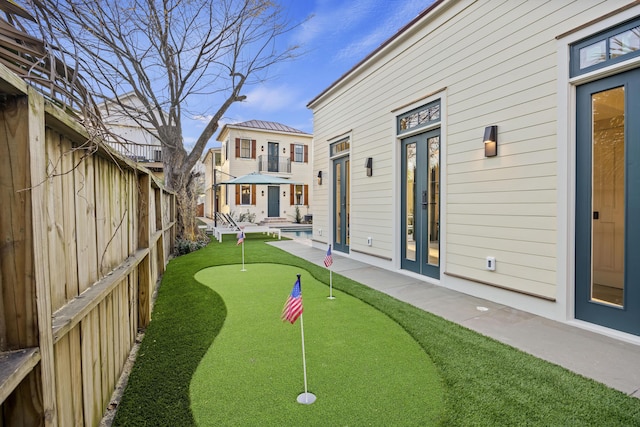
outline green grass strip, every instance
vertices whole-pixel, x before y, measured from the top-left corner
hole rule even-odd
[[[334,288],[358,299],[385,314],[408,332],[431,359],[439,371],[444,389],[444,409],[439,425],[480,426],[513,425],[561,426],[640,426],[640,400],[573,373],[426,312],[334,273],[333,278]],[[203,268],[240,263],[240,248],[235,245],[235,239],[225,239],[223,243],[214,242],[202,250],[170,261],[163,278],[151,323],[142,344],[124,396],[120,404],[114,425],[139,426],[196,426],[190,407],[189,385],[200,362],[220,332],[227,315],[227,308],[219,294],[195,280],[194,275]],[[249,235],[245,241],[247,269],[254,263],[277,263],[301,268],[322,283],[328,284],[329,275],[327,270],[264,243],[261,235]]]
[[[327,300],[328,288],[301,268],[274,264],[250,264],[242,273],[240,264],[204,269],[196,274],[196,280],[209,286],[223,297],[228,311],[224,326],[197,369],[191,384],[191,406],[198,426],[291,425],[435,425],[442,409],[442,387],[435,367],[420,346],[396,323],[372,307],[346,294],[336,292],[336,300]],[[308,390],[316,395],[317,401],[309,406],[298,404],[295,399],[304,389],[300,319],[294,325],[280,320],[282,307],[296,279],[296,274],[301,274],[304,308],[303,318],[308,382]]]

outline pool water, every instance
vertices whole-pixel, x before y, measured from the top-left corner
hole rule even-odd
[[[286,230],[282,229],[282,235],[290,238],[294,238],[311,239],[312,237],[312,230],[310,229],[292,230]]]

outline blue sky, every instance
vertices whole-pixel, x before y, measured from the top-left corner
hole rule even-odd
[[[260,85],[245,88],[246,101],[234,104],[227,113],[222,124],[240,122],[254,119],[279,122],[312,134],[313,130],[312,112],[305,106],[311,100],[431,4],[432,0],[280,0],[293,22],[300,22],[308,16],[313,17],[289,34],[287,44],[301,45],[305,54],[294,61],[278,65],[270,70],[269,79]],[[206,120],[206,111],[200,121],[196,120],[184,130],[186,145],[196,139]],[[216,133],[207,147],[220,145],[215,141]]]

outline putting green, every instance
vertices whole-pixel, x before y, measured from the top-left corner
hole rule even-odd
[[[222,297],[227,308],[227,317],[221,331],[197,368],[190,385],[191,408],[198,426],[243,425],[432,425],[438,422],[443,406],[443,387],[433,363],[415,341],[397,324],[377,310],[355,298],[334,290],[335,300],[327,299],[329,288],[298,268],[279,264],[248,264],[243,272],[240,265],[230,265],[203,269],[195,275],[196,280],[210,287]],[[296,279],[296,274],[301,274],[304,311],[303,315],[308,391],[316,395],[317,401],[310,405],[298,404],[295,398],[304,391],[300,318],[294,325],[280,320],[281,311]]]

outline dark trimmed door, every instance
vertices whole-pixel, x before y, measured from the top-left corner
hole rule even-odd
[[[401,247],[402,255],[401,268],[431,277],[439,279],[440,275],[439,253],[440,247],[440,129],[431,131],[410,137],[402,140],[402,155],[401,234],[402,238]]]
[[[279,186],[268,186],[268,217],[274,218],[280,216],[280,190]]]
[[[577,87],[576,148],[576,215],[575,318],[640,336],[640,119],[640,70],[633,70]]]
[[[350,183],[350,166],[349,156],[333,160],[333,193],[334,197],[333,204],[333,225],[333,249],[340,252],[349,253],[349,247],[350,193],[349,195]]]

